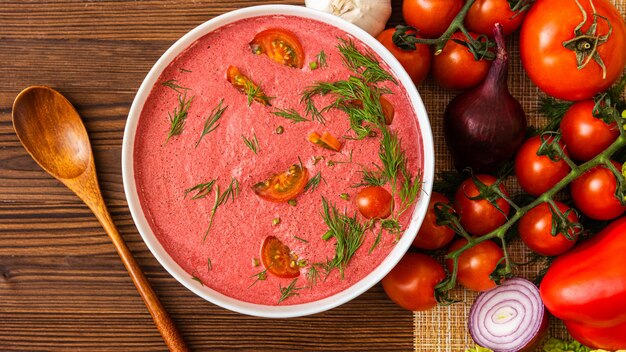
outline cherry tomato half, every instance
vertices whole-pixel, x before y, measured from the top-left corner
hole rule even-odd
[[[271,99],[250,79],[245,75],[241,73],[239,69],[235,66],[230,65],[227,70],[227,80],[239,91],[245,94],[249,94],[250,92],[254,92],[251,98],[248,99],[252,99],[266,106],[271,106],[270,101]],[[248,104],[249,106],[252,100],[248,100]]]
[[[250,43],[250,47],[253,53],[259,55],[264,54],[277,63],[287,66],[297,68],[302,68],[304,61],[304,52],[300,43],[295,34],[285,29],[279,28],[271,28],[258,33]]]
[[[515,173],[522,189],[531,195],[538,196],[549,190],[570,172],[570,166],[563,160],[553,161],[547,156],[538,156],[537,153],[542,143],[541,135],[530,138],[523,143],[516,156],[515,161]],[[564,148],[563,143],[559,142],[560,148]]]
[[[495,24],[498,23],[502,26],[503,34],[508,35],[518,29],[522,23],[527,11],[515,12],[511,10],[510,2],[507,0],[476,0],[469,10],[465,19],[465,23],[469,30],[492,37]]]
[[[616,218],[626,211],[626,207],[621,205],[620,201],[616,198],[615,194],[617,183],[613,174],[609,169],[604,166],[599,166],[585,173],[572,182],[571,187],[571,193],[576,208],[589,217],[596,220],[608,220]],[[621,166],[618,162],[613,162],[617,170],[621,170]]]
[[[393,200],[391,194],[384,188],[380,186],[368,186],[360,190],[357,195],[355,201],[359,211],[366,219],[382,219],[386,218],[390,215],[393,208]]]
[[[325,132],[320,136],[317,132],[313,132],[309,134],[307,139],[312,143],[318,145],[323,148],[339,152],[342,146],[340,141],[335,137],[331,133]]]
[[[560,232],[556,236],[552,236],[553,216],[550,205],[546,203],[542,203],[529,211],[522,217],[518,225],[519,233],[522,240],[530,249],[539,254],[545,256],[556,256],[566,252],[575,245],[578,233],[571,231],[570,236],[574,238],[570,241]],[[575,211],[569,211],[567,218],[571,223],[578,223],[578,218]],[[560,202],[555,202],[561,213],[564,214],[570,210],[568,206]]]
[[[256,195],[262,199],[272,202],[285,202],[295,198],[300,194],[307,184],[309,177],[307,168],[303,167],[298,164],[294,164],[286,171],[280,174],[275,174],[264,181],[258,183],[253,186],[253,189]]]
[[[504,199],[499,197],[496,201],[500,211],[486,199],[480,200],[469,199],[479,196],[479,191],[471,177],[462,183],[455,195],[455,209],[459,215],[461,224],[466,231],[474,236],[483,235],[492,231],[506,222],[506,217],[510,210],[510,204]],[[477,175],[476,178],[481,182],[488,186],[493,184],[498,180],[494,177],[489,175]],[[501,183],[499,187],[504,194],[509,196],[504,187]]]
[[[404,0],[402,8],[403,16],[407,24],[417,29],[420,35],[426,38],[435,38],[442,35],[463,6],[464,0]]]
[[[488,72],[491,65],[491,61],[485,60],[476,60],[474,56],[468,48],[454,41],[453,39],[466,40],[466,37],[462,33],[458,32],[453,34],[451,38],[446,44],[441,53],[433,56],[432,73],[433,77],[438,85],[445,88],[452,89],[467,89],[475,86],[483,82]],[[474,38],[478,37],[475,34],[471,33]]]
[[[572,105],[563,116],[560,126],[562,133],[562,139],[566,146],[572,158],[581,161],[588,161],[604,150],[617,139],[619,135],[619,131],[615,123],[607,124],[602,120],[593,116],[593,109],[596,103],[591,99],[577,102]]]
[[[455,234],[453,230],[447,226],[443,226],[437,225],[437,221],[435,211],[435,204],[440,203],[449,204],[449,200],[443,195],[434,191],[431,196],[427,212],[423,222],[419,231],[413,242],[414,247],[423,249],[432,250],[442,248],[451,242]]]
[[[281,278],[294,278],[300,276],[300,271],[295,257],[291,253],[289,247],[285,245],[277,238],[273,236],[267,236],[263,242],[261,249],[261,260],[266,270],[270,273]]]
[[[434,291],[435,286],[441,282],[446,276],[444,269],[436,260],[424,254],[408,252],[400,261],[382,280],[383,288],[390,299],[403,308],[413,311],[424,311],[435,307],[437,303],[435,298]]]
[[[496,286],[496,284],[490,277],[490,276],[504,256],[503,250],[497,244],[490,240],[487,240],[465,251],[459,256],[458,261],[457,281],[466,288],[475,291],[486,291]],[[468,243],[464,237],[455,241],[449,248],[448,253],[454,252]],[[449,272],[453,272],[454,264],[452,259],[447,259],[446,264]]]
[[[431,66],[431,51],[429,45],[417,44],[415,50],[405,50],[395,45],[392,39],[396,29],[388,29],[379,34],[377,38],[394,56],[401,64],[413,81],[415,85],[419,85],[426,77]]]
[[[392,103],[387,99],[383,96],[380,96],[379,100],[386,125],[390,125],[393,121],[395,114],[395,109]],[[347,106],[362,109],[363,107],[363,102],[360,100],[348,100],[344,102]]]

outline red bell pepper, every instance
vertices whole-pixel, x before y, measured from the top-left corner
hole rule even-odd
[[[619,324],[612,327],[602,327],[604,328],[593,327],[569,321],[566,321],[565,324],[571,336],[582,344],[595,349],[616,350],[623,350],[626,345],[626,323]]]

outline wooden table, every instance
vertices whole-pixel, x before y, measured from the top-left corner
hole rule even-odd
[[[104,196],[115,221],[143,269],[193,350],[330,350],[355,351],[412,350],[414,346],[413,314],[391,303],[379,285],[351,302],[328,312],[298,319],[274,320],[248,317],[222,309],[196,296],[172,278],[156,261],[142,241],[132,221],[123,192],[120,157],[123,131],[132,100],[145,75],[163,52],[184,33],[212,17],[237,8],[265,3],[302,4],[302,1],[207,0],[185,1],[126,0],[94,1],[3,0],[0,4],[0,201],[0,350],[163,351],[165,347],[144,306],[108,238],[88,209],[69,191],[39,168],[17,141],[11,123],[11,105],[17,93],[28,85],[50,85],[66,95],[83,117],[91,138]],[[394,1],[394,23],[399,23],[401,0]]]

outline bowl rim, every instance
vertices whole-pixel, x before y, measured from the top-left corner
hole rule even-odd
[[[130,212],[139,233],[150,251],[167,272],[189,290],[206,300],[223,308],[247,315],[271,318],[284,318],[304,316],[321,312],[337,307],[359,296],[380,281],[400,260],[408,249],[417,233],[426,213],[430,197],[434,175],[434,152],[433,137],[429,120],[424,104],[414,84],[402,66],[388,50],[373,37],[359,27],[335,16],[301,6],[289,5],[259,5],[239,9],[217,16],[199,25],[187,33],[170,46],[149,71],[137,92],[130,109],[124,132],[122,148],[122,174],[124,190]],[[138,123],[145,101],[163,70],[182,52],[201,37],[221,27],[242,19],[268,15],[281,15],[301,17],[319,21],[338,28],[360,40],[380,56],[405,88],[415,111],[422,141],[423,168],[422,173],[423,180],[422,193],[414,209],[409,225],[398,242],[384,260],[367,275],[346,289],[328,297],[315,301],[292,305],[274,306],[250,303],[227,296],[198,283],[171,258],[154,234],[145,216],[139,200],[134,174],[134,145]]]

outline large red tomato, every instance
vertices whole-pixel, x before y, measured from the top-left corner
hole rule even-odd
[[[383,288],[389,297],[397,304],[406,309],[414,311],[421,311],[433,308],[437,304],[434,293],[435,286],[441,282],[446,276],[444,269],[436,260],[424,254],[416,253],[407,253],[382,281]]]
[[[553,225],[553,215],[550,206],[546,203],[542,203],[529,211],[523,216],[519,222],[518,226],[520,237],[525,244],[532,250],[537,253],[544,256],[556,256],[564,253],[575,245],[578,233],[574,231],[570,231],[571,240],[565,237],[562,232],[558,233],[554,236],[552,235]],[[560,202],[555,202],[559,210],[563,214],[568,213],[567,219],[572,223],[578,223],[578,218],[575,212],[570,210],[568,206]]]
[[[457,281],[462,285],[468,289],[476,291],[486,291],[496,286],[496,284],[490,277],[497,265],[502,259],[504,255],[503,250],[493,241],[487,240],[461,253],[458,259],[458,264]],[[454,252],[468,243],[465,237],[455,241],[449,248],[448,253]],[[454,264],[452,259],[447,259],[446,264],[449,272],[453,272]]]
[[[515,31],[521,25],[526,14],[526,11],[516,12],[512,12],[509,0],[476,0],[469,10],[465,19],[465,22],[469,30],[492,37],[494,28],[496,23],[501,23],[504,35],[508,35]]]
[[[434,208],[437,203],[449,204],[449,200],[443,195],[434,191],[431,197],[426,215],[419,231],[413,242],[413,246],[418,248],[432,250],[441,248],[451,242],[455,234],[455,232],[450,227],[437,225],[437,219]]]
[[[420,35],[427,38],[435,38],[441,36],[447,29],[464,4],[464,0],[403,0],[402,12],[406,23],[414,28],[418,29]]]
[[[623,214],[626,209],[615,196],[617,182],[612,172],[604,166],[600,166],[593,169],[580,176],[571,183],[571,193],[576,208],[589,217],[596,220],[608,220],[613,219]],[[621,164],[613,162],[617,170],[621,170]]]
[[[515,173],[523,190],[534,196],[538,196],[547,191],[560,181],[570,172],[570,168],[564,160],[552,161],[549,156],[538,156],[537,153],[542,143],[542,137],[536,136],[525,141],[517,153],[515,160]],[[559,143],[562,149],[563,144]]]
[[[491,65],[491,61],[485,60],[476,60],[474,56],[468,48],[454,41],[453,39],[466,40],[466,37],[461,33],[457,31],[446,44],[440,54],[434,56],[432,64],[432,74],[437,84],[444,88],[453,89],[467,89],[475,86],[483,82],[488,72]],[[474,33],[473,37],[477,37]]]
[[[523,66],[533,82],[546,93],[556,98],[573,101],[587,99],[608,88],[621,74],[626,63],[626,25],[621,15],[609,0],[592,0],[598,15],[594,17],[590,0],[537,0],[532,6],[522,26],[520,37],[520,53]],[[583,7],[587,20],[581,29],[581,34],[586,33],[592,25],[594,18],[598,20],[595,35],[599,39],[596,48],[595,39],[583,38],[575,33],[575,28],[583,22],[584,15],[578,4]],[[605,72],[599,63],[594,60],[596,54],[606,67]],[[613,29],[606,41],[601,38],[609,33],[609,22]],[[571,50],[574,46],[581,55],[578,63],[576,51]],[[585,66],[579,69],[586,60],[590,59]],[[574,38],[579,38],[574,44]]]
[[[604,150],[618,138],[619,134],[619,130],[615,123],[607,124],[602,120],[593,116],[593,109],[596,103],[591,99],[573,103],[564,115],[560,125],[562,133],[562,140],[565,144],[570,155],[574,159],[582,161],[586,161],[591,159]]]
[[[460,217],[461,224],[466,231],[475,236],[487,234],[506,222],[506,218],[510,210],[510,205],[505,199],[499,198],[496,200],[497,208],[486,199],[472,199],[480,195],[478,188],[471,177],[461,184],[455,195],[455,209]],[[488,186],[493,184],[498,180],[494,177],[489,175],[477,175],[476,177],[479,181]],[[499,188],[505,195],[508,195],[503,185],[500,183]]]
[[[429,71],[431,64],[431,51],[429,45],[415,44],[416,50],[405,50],[395,45],[392,39],[393,35],[396,31],[396,29],[387,29],[378,35],[377,39],[388,49],[401,64],[413,81],[415,85],[419,85],[426,77]]]

